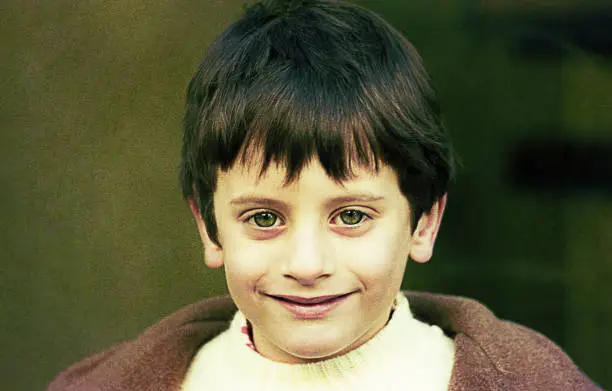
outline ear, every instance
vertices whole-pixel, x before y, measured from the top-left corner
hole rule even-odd
[[[425,263],[431,259],[435,242],[446,205],[447,196],[445,193],[433,206],[429,212],[421,216],[412,235],[410,254],[410,258],[419,263]]]
[[[205,264],[211,268],[217,268],[223,266],[223,252],[222,248],[213,242],[210,238],[196,201],[190,197],[189,202],[190,208],[195,219],[201,240],[203,244]]]

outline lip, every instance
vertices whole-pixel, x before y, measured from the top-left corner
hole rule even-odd
[[[299,296],[281,295],[274,295],[273,298],[279,298],[284,300],[306,305],[319,304],[339,298],[348,295],[347,293],[343,294],[339,294],[320,296],[308,298],[303,297]]]
[[[320,319],[343,303],[353,292],[344,294],[320,296],[308,298],[297,296],[276,295],[270,297],[280,304],[298,319]]]

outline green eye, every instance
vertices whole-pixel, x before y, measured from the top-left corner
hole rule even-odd
[[[277,216],[271,213],[267,212],[262,212],[264,213],[259,213],[253,216],[252,218],[256,225],[263,228],[267,228],[271,227],[275,224],[277,220]]]
[[[364,215],[362,212],[355,210],[347,210],[342,212],[341,212],[339,216],[343,223],[349,225],[355,225],[359,223],[363,220]]]

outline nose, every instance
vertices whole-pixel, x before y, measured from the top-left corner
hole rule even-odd
[[[297,281],[304,286],[310,286],[315,284],[318,280],[326,278],[332,275],[335,270],[334,263],[331,261],[332,255],[326,247],[324,237],[320,230],[315,228],[306,228],[295,232],[291,239],[291,244],[288,249],[288,253],[286,257],[286,261],[283,268],[283,276]]]

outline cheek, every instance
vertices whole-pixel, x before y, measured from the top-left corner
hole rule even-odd
[[[250,290],[254,290],[259,282],[266,278],[270,273],[271,268],[276,264],[278,258],[276,249],[269,243],[260,242],[242,239],[240,237],[236,237],[231,240],[227,241],[224,246],[225,270],[228,285],[244,288],[246,287]]]
[[[244,277],[251,275],[256,275],[265,271],[265,266],[266,252],[256,246],[233,246],[229,245],[224,249],[226,269],[234,275]]]
[[[410,239],[401,233],[389,234],[390,231],[381,229],[376,233],[373,232],[370,236],[351,241],[350,245],[344,245],[343,258],[355,274],[367,277],[370,281],[395,279],[393,278],[401,273],[402,277],[408,257],[410,248]]]

